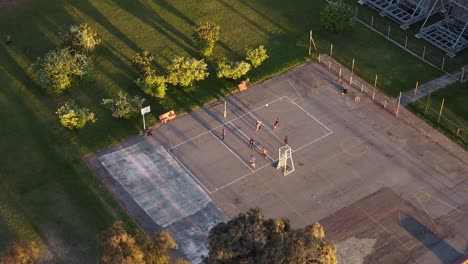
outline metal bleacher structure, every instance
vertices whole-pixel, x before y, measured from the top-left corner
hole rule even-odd
[[[431,11],[435,13],[444,9],[445,3],[450,0],[359,0],[358,2],[361,4],[365,4],[379,11],[381,16],[386,16],[393,20],[399,24],[401,28],[406,29],[412,24],[422,20],[426,18]]]
[[[419,32],[416,36],[421,38],[429,42],[435,46],[446,52],[448,56],[453,57],[457,53],[468,47],[468,0],[450,0],[443,10],[440,10],[442,14],[443,18],[435,23],[428,23],[429,17],[437,11],[431,10],[423,24]],[[442,0],[437,0],[437,2]]]
[[[456,53],[461,51],[468,46],[468,0],[357,0],[361,4],[365,4],[379,11],[380,15],[388,17],[398,23],[402,29],[406,29],[412,24],[424,20],[422,27],[416,37],[424,39],[445,52],[452,58]]]

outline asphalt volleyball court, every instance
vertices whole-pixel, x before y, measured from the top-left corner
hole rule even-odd
[[[187,171],[210,195],[268,166],[276,167],[279,157],[279,148],[285,145],[284,138],[288,138],[288,144],[294,153],[334,133],[310,113],[305,110],[295,102],[286,96],[269,102],[252,110],[226,104],[226,122],[167,149]],[[249,160],[252,155],[256,159],[255,168],[250,164]],[[265,156],[261,153],[264,147],[267,151]],[[278,118],[277,129],[273,125]],[[220,172],[227,172],[221,178]],[[254,140],[253,145],[249,143],[250,139]],[[257,127],[257,122],[260,122],[259,131]],[[221,137],[225,129],[225,138]]]
[[[349,94],[342,95],[335,75],[322,65],[315,63],[308,63],[271,79],[234,94],[154,128],[152,136],[136,136],[119,145],[95,154],[86,160],[101,178],[104,184],[117,198],[135,220],[149,233],[158,229],[169,230],[180,246],[179,254],[198,264],[203,254],[207,254],[207,236],[211,227],[253,207],[261,207],[267,217],[287,217],[294,227],[302,227],[319,220],[324,225],[329,238],[336,244],[340,263],[362,263],[366,260],[376,263],[450,263],[466,253],[468,242],[468,159],[465,151],[455,153],[433,139],[442,135],[430,129],[421,130],[375,104],[372,99],[349,87]],[[283,146],[285,135],[291,148],[295,171],[285,176],[281,170],[276,169],[279,148]],[[362,98],[356,103],[351,95],[352,90]],[[256,158],[255,168],[249,163],[252,155]],[[268,155],[263,158],[261,150],[265,146]],[[256,131],[258,120],[262,123],[260,131]],[[255,142],[252,148],[248,145],[251,137]],[[406,109],[401,109],[401,116],[407,116]],[[277,117],[279,122],[277,129],[273,127]],[[421,121],[420,126],[428,126]]]

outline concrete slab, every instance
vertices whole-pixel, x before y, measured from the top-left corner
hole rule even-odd
[[[195,213],[205,207],[211,200],[203,191],[175,160],[162,147],[156,148],[150,147],[143,141],[132,146],[98,157],[102,164],[112,176],[134,199],[137,204],[160,226],[165,227],[172,223]]]

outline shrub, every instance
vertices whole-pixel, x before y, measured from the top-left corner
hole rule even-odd
[[[145,99],[137,96],[131,98],[126,92],[118,91],[117,98],[113,99],[112,98],[108,99],[102,99],[102,104],[107,106],[112,112],[112,116],[117,118],[128,119],[133,116],[140,112]]]
[[[251,66],[250,64],[244,61],[242,61],[234,63],[223,61],[222,61],[218,63],[217,73],[217,77],[220,78],[224,77],[226,78],[233,79],[237,79],[244,75],[250,70]]]
[[[203,22],[199,24],[194,28],[193,36],[196,40],[199,51],[205,56],[210,56],[212,53],[215,44],[219,39],[220,26],[217,25],[211,22]]]
[[[86,108],[82,108],[77,105],[73,100],[67,102],[55,112],[59,117],[60,123],[65,127],[71,129],[79,129],[85,126],[85,124],[89,121],[94,123],[96,120],[94,113],[90,112],[90,110]]]
[[[96,31],[91,27],[87,24],[81,24],[79,25],[72,25],[68,33],[63,36],[62,40],[62,44],[66,47],[68,47],[73,50],[78,52],[87,53],[93,51],[97,45],[101,43],[101,39],[97,35]]]
[[[40,249],[37,243],[33,241],[13,241],[8,244],[6,251],[0,259],[0,264],[31,264],[36,262],[39,256]]]
[[[164,98],[166,93],[167,86],[166,85],[166,78],[163,76],[156,75],[153,73],[148,74],[150,75],[143,76],[137,79],[135,82],[145,94],[159,98]]]
[[[204,60],[198,60],[194,58],[176,57],[178,58],[173,59],[171,65],[168,66],[168,76],[167,81],[174,85],[179,85],[184,87],[193,85],[193,82],[205,79],[209,74],[207,70],[207,65]]]
[[[263,45],[260,45],[259,47],[255,49],[251,49],[247,51],[247,55],[246,59],[251,62],[252,66],[255,68],[256,68],[262,64],[262,62],[268,58],[267,52]]]
[[[153,54],[148,51],[144,51],[141,53],[137,53],[132,59],[132,66],[142,75],[147,75],[151,74],[152,71],[151,64],[154,60],[154,58]]]
[[[338,1],[327,4],[320,14],[320,22],[323,27],[328,30],[334,32],[340,32],[354,25],[354,11],[351,5],[348,4],[341,1]]]
[[[75,79],[84,79],[90,75],[92,70],[92,61],[84,54],[77,53],[73,54],[71,53],[70,49],[66,48],[65,49],[61,49],[49,51],[43,58],[39,57],[36,62],[31,66],[35,74],[35,76],[40,85],[48,92],[52,94],[60,94],[65,90],[71,87]]]

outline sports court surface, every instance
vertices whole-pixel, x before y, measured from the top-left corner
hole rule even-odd
[[[349,95],[342,96],[336,83],[336,77],[320,64],[309,63],[171,121],[154,129],[151,137],[136,136],[118,146],[97,153],[87,160],[109,189],[143,228],[149,232],[161,228],[169,230],[181,247],[180,253],[195,263],[201,261],[200,254],[206,254],[207,233],[212,226],[252,207],[262,207],[267,217],[287,217],[294,227],[301,227],[319,220],[325,227],[328,238],[336,244],[340,263],[450,263],[468,252],[468,161],[466,152],[449,152],[444,145],[435,142],[404,120],[396,118],[364,96],[356,104]],[[283,146],[285,135],[292,150],[295,171],[285,176],[276,168],[279,148]],[[252,154],[256,159],[254,168],[249,161]],[[261,130],[256,131],[257,120],[262,122]],[[260,151],[264,146],[268,151],[265,158]],[[276,118],[280,121],[275,130],[273,125]],[[248,145],[251,137],[255,142],[252,148]],[[222,134],[224,128],[226,133],[223,141]]]

